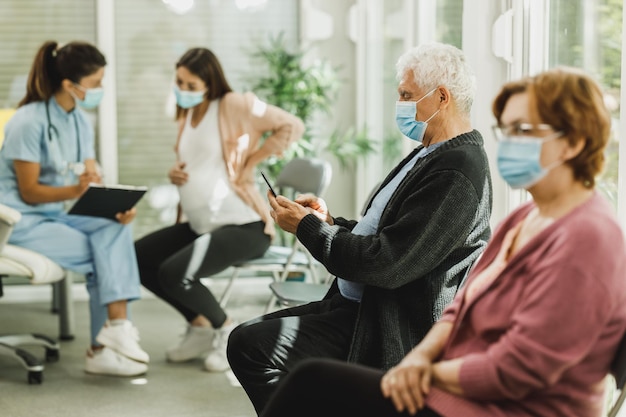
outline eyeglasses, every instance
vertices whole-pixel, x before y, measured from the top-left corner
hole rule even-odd
[[[560,135],[562,132],[556,130],[551,125],[542,123],[538,124],[522,123],[516,123],[511,125],[496,125],[492,127],[496,140],[499,141],[506,140],[511,137],[538,137],[542,135],[539,133],[551,130]]]

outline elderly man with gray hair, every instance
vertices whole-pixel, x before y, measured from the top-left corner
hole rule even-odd
[[[471,127],[470,111],[475,91],[475,78],[462,52],[453,46],[436,43],[419,45],[401,56],[397,64],[399,99],[396,104],[396,121],[401,133],[419,143],[417,147],[389,173],[375,193],[363,218],[359,221],[331,216],[324,201],[312,195],[301,196],[292,201],[282,196],[274,197],[268,193],[273,216],[279,226],[296,237],[336,278],[322,301],[274,312],[241,325],[229,336],[228,355],[230,365],[260,415],[280,380],[297,364],[306,358],[330,358],[367,365],[386,370],[397,364],[425,335],[454,296],[464,277],[490,238],[491,181],[488,163],[480,133]]]

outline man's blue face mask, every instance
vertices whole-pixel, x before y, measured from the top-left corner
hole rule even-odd
[[[437,87],[416,101],[396,101],[396,123],[402,134],[411,139],[421,143],[422,141],[429,122],[439,111],[439,109],[425,121],[416,121],[417,109],[417,104],[425,98],[437,91]]]
[[[185,91],[181,90],[178,86],[174,86],[174,91],[176,99],[178,106],[182,108],[187,109],[194,107],[201,103],[204,99],[206,91]]]

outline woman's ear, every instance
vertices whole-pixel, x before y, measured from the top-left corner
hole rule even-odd
[[[66,91],[68,92],[72,91],[74,87],[74,83],[68,79],[63,79],[61,83],[61,87]]]
[[[564,153],[563,157],[565,161],[574,159],[576,157],[581,153],[584,148],[586,144],[586,139],[583,137],[578,138],[573,145],[569,139],[567,141],[568,146],[565,147]]]
[[[81,100],[84,99],[86,93],[76,86],[76,83],[68,79],[63,79],[61,83],[61,89],[71,96],[75,99],[77,98]]]

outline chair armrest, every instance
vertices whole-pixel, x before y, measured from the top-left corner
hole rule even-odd
[[[12,232],[14,224],[20,220],[21,216],[20,212],[12,208],[2,204],[0,204],[0,254],[3,250],[3,247],[7,242]]]
[[[2,204],[0,204],[0,220],[6,223],[10,226],[12,226],[16,223],[21,219],[21,213],[18,211],[12,208]]]

